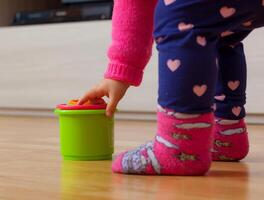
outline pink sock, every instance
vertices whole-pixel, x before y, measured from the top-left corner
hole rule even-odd
[[[243,159],[248,153],[249,149],[248,136],[246,128],[246,125],[243,119],[235,121],[236,120],[230,121],[232,120],[217,119],[216,122],[214,130],[214,146],[212,150],[212,156],[214,161],[237,161]]]
[[[135,174],[168,175],[204,175],[209,170],[211,162],[211,154],[210,150],[212,147],[212,140],[213,118],[212,113],[202,114],[195,118],[183,119],[176,118],[176,113],[172,111],[158,107],[160,108],[157,114],[157,133],[154,140],[133,150],[122,153],[113,161],[112,168],[113,171],[118,173]]]

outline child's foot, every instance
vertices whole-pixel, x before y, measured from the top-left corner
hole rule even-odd
[[[212,156],[214,161],[238,161],[244,158],[248,153],[249,147],[248,140],[248,136],[246,128],[246,124],[245,124],[243,119],[239,120],[230,120],[218,119],[216,122],[214,130],[214,146],[212,150]]]
[[[209,170],[211,162],[211,155],[210,150],[212,146],[212,139],[213,117],[211,113],[199,115],[193,118],[183,117],[179,120],[177,113],[169,110],[158,107],[159,110],[157,114],[157,133],[154,140],[133,150],[122,153],[113,161],[112,168],[113,171],[118,173],[135,174],[181,175],[204,175]]]

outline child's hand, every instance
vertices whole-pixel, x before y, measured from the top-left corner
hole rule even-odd
[[[109,100],[106,110],[106,116],[111,117],[115,111],[118,103],[121,100],[129,86],[129,84],[120,81],[109,79],[104,79],[103,81],[91,89],[79,100],[78,104],[81,105],[85,103],[85,102],[89,100],[93,102],[94,101],[99,98],[106,96],[110,99]]]

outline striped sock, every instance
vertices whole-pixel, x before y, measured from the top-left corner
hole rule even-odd
[[[217,119],[216,122],[214,130],[214,146],[212,150],[212,157],[214,161],[238,161],[244,158],[248,153],[249,149],[248,136],[247,132],[246,125],[243,119],[239,120],[233,120]]]
[[[198,115],[192,118],[184,118],[179,119],[177,113],[167,109],[161,108],[159,105],[157,115],[157,133],[154,140],[133,150],[122,153],[113,161],[112,166],[113,172],[129,174],[169,175],[204,175],[209,170],[211,162],[211,154],[210,150],[212,146],[213,115],[212,113]]]

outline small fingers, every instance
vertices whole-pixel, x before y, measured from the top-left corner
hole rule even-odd
[[[82,105],[83,104],[89,100],[94,100],[94,99],[103,97],[105,95],[103,91],[96,88],[94,88],[89,91],[81,98],[80,99],[78,102],[78,105]]]
[[[106,111],[106,115],[109,117],[113,117],[112,116],[114,113],[116,109],[118,103],[120,99],[112,97],[110,97],[109,102],[107,105]]]

